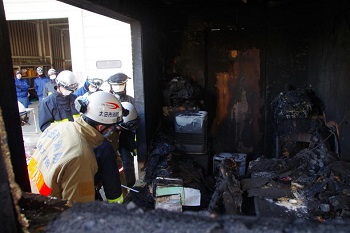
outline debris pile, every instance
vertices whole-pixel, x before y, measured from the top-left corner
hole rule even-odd
[[[290,119],[309,118],[313,116],[322,115],[324,108],[324,104],[315,94],[311,89],[308,88],[304,89],[296,89],[288,90],[279,94],[271,103],[272,115],[274,122],[276,128],[282,119]]]
[[[182,76],[175,76],[168,84],[169,92],[169,96],[165,97],[170,100],[170,106],[175,107],[197,108],[201,105],[200,101],[202,101],[202,95],[200,87],[195,83],[192,82],[188,79]]]
[[[235,232],[246,233],[269,232],[279,233],[286,232],[313,232],[324,233],[333,232],[342,233],[349,232],[350,223],[345,221],[335,220],[319,224],[303,219],[293,220],[272,218],[268,215],[259,218],[255,217],[228,215],[223,215],[214,217],[203,212],[191,212],[179,213],[156,209],[157,210],[144,211],[131,203],[127,205],[118,205],[101,202],[93,202],[74,205],[72,208],[66,211],[57,219],[49,224],[45,232],[49,233],[60,232],[70,233],[81,232],[102,232],[106,233],[113,232],[135,232],[139,233],[160,232],[174,233],[181,232],[200,233]]]
[[[272,101],[271,106],[273,125],[275,132],[275,150],[276,157],[289,157],[293,156],[302,149],[312,147],[316,144],[322,144],[332,151],[336,154],[339,154],[339,144],[335,129],[327,126],[327,124],[324,113],[324,106],[323,101],[319,99],[311,89],[307,88],[305,89],[293,89],[281,93]]]
[[[198,208],[190,207],[184,207],[183,210],[192,209],[206,209],[208,205],[215,188],[215,178],[211,176],[205,176],[203,169],[193,158],[184,154],[182,148],[175,143],[173,135],[167,131],[160,131],[154,139],[149,156],[144,169],[145,173],[143,181],[145,186],[141,187],[136,187],[138,190],[143,189],[142,193],[131,193],[131,197],[129,201],[133,202],[142,208],[153,209],[155,204],[154,202],[155,198],[152,186],[157,178],[164,178],[171,179],[169,178],[181,179],[184,188],[192,188],[200,191],[200,205]],[[141,200],[148,200],[140,202],[139,195],[146,194],[147,198],[141,198]]]
[[[42,195],[23,192],[20,201],[18,203],[21,209],[21,213],[25,215],[29,222],[28,232],[43,232],[47,230],[47,225],[51,222],[55,220],[58,216],[66,210],[70,208],[67,204],[67,202],[63,200],[55,198],[43,196]]]
[[[243,198],[242,196],[243,192],[241,188],[240,182],[237,177],[239,176],[238,172],[239,170],[236,162],[232,159],[224,159],[219,166],[219,177],[216,184],[216,189],[211,199],[208,210],[210,213],[221,214],[227,214],[242,215],[242,206]]]
[[[301,151],[294,157],[287,159],[268,159],[261,157],[254,161],[250,162],[248,172],[251,178],[243,179],[242,184],[243,190],[247,191],[249,196],[260,197],[259,204],[262,196],[265,201],[270,200],[272,210],[277,205],[284,205],[286,211],[292,209],[296,211],[294,217],[298,217],[302,216],[306,218],[322,221],[326,219],[331,219],[340,218],[346,220],[350,219],[349,211],[350,209],[350,164],[340,160],[331,153],[325,148],[316,148],[312,149],[305,149]]]

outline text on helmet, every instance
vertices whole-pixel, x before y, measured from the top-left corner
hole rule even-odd
[[[106,112],[100,111],[99,114],[99,116],[108,118],[112,118],[119,117],[120,113],[118,112]]]

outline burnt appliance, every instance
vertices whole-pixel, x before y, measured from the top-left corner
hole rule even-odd
[[[178,145],[182,147],[185,153],[196,154],[205,154],[207,150],[207,129],[208,113],[205,111],[197,111],[195,112],[181,112],[176,114],[174,122],[175,135],[175,139]]]

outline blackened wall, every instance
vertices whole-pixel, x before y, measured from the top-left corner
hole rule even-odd
[[[281,23],[282,8],[269,9],[263,5],[247,5],[238,3],[229,5],[215,4],[208,7],[171,8],[163,11],[164,13],[161,27],[164,77],[168,77],[171,72],[189,76],[195,76],[205,93],[205,102],[206,109],[209,113],[209,129],[213,144],[213,153],[226,152],[238,152],[250,154],[252,158],[262,155],[274,157],[274,132],[271,125],[270,102],[284,89],[285,83],[301,88],[307,86],[308,66],[308,51],[309,43],[308,36],[299,32],[295,25],[291,28],[287,23]],[[233,57],[231,51],[237,51],[237,55]]]
[[[227,104],[233,112],[237,114],[237,106],[243,106],[244,118],[230,117],[230,111],[225,121],[225,125],[220,132],[211,130],[213,138],[213,152],[219,152],[226,151],[247,153],[256,156],[264,154],[268,157],[274,157],[274,131],[272,127],[270,105],[271,101],[288,85],[297,88],[312,88],[317,96],[324,101],[326,108],[325,112],[327,120],[333,120],[340,123],[340,139],[343,159],[350,159],[347,153],[349,136],[348,124],[349,110],[348,77],[349,45],[349,4],[345,1],[326,1],[288,2],[281,1],[279,5],[274,5],[267,3],[258,5],[250,4],[213,4],[204,6],[186,7],[169,7],[163,11],[160,30],[161,35],[163,76],[167,77],[170,72],[180,72],[185,75],[196,76],[198,82],[204,89],[206,96],[206,107],[209,113],[209,125],[211,129],[215,128],[219,105],[227,103],[218,101],[220,89],[217,88],[216,74],[220,72],[228,74],[231,102]],[[242,54],[257,50],[259,55],[260,67],[256,68],[256,61],[250,60],[249,67],[245,69],[241,65],[237,71],[236,64],[243,64],[228,56],[230,50],[237,50]],[[250,101],[242,99],[244,92],[250,94]]]
[[[309,77],[310,83],[314,86],[316,91],[325,102],[325,112],[328,121],[336,121],[339,125],[339,129],[341,148],[341,155],[344,160],[350,161],[350,146],[349,142],[350,138],[349,122],[350,118],[350,93],[349,89],[350,85],[350,29],[349,12],[348,8],[335,8],[333,12],[339,12],[335,15],[326,12],[324,21],[322,22],[311,31],[310,38]]]

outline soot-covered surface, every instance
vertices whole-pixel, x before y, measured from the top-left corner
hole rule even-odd
[[[72,232],[97,232],[138,232],[136,233],[151,232],[189,232],[194,233],[198,232],[202,233],[233,232],[247,233],[258,232],[334,232],[340,233],[349,232],[350,226],[350,222],[338,221],[334,220],[321,224],[300,219],[291,221],[281,219],[265,218],[260,218],[244,216],[223,215],[221,216],[211,216],[204,212],[188,212],[180,213],[170,212],[163,210],[153,210],[144,212],[131,203],[127,205],[122,205],[110,204],[102,202],[91,202],[93,203],[77,204],[70,209],[62,213],[59,218],[48,225],[46,232],[56,233],[61,232],[69,233]]]

